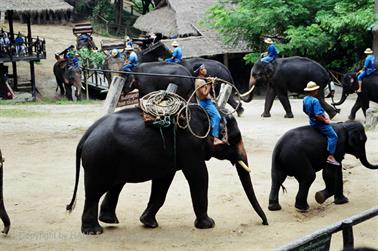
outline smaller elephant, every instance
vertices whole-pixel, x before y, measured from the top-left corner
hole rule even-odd
[[[2,231],[2,233],[6,234],[9,232],[10,226],[10,220],[5,208],[3,198],[3,164],[4,160],[2,156],[1,149],[0,152],[0,217],[3,222],[4,226],[4,228]]]
[[[334,196],[336,204],[348,203],[348,199],[344,196],[343,191],[342,166],[331,166],[326,164],[328,153],[326,149],[327,143],[326,137],[315,129],[310,126],[303,126],[291,130],[285,133],[278,141],[273,151],[271,175],[272,183],[269,198],[269,210],[280,210],[279,197],[279,190],[285,180],[287,176],[294,176],[299,184],[299,189],[296,198],[295,207],[301,211],[305,211],[309,209],[307,198],[310,187],[316,177],[316,172],[323,170],[323,177],[326,186],[324,190],[317,192],[315,196],[316,201],[321,204],[329,197]],[[355,121],[350,121],[342,123],[332,124],[338,136],[338,140],[335,157],[340,164],[346,153],[350,154],[359,159],[364,166],[370,169],[378,169],[378,165],[373,165],[369,163],[366,156],[365,145],[367,138],[362,123]]]
[[[356,112],[361,108],[366,118],[366,111],[369,107],[369,101],[372,101],[378,103],[378,72],[376,72],[371,75],[363,79],[362,88],[362,92],[358,93],[358,97],[354,105],[351,110],[351,112],[348,118],[351,120],[355,119]],[[341,99],[339,102],[332,104],[335,105],[339,105],[343,104],[346,99],[348,95],[355,93],[358,88],[358,82],[356,74],[352,73],[348,73],[343,76],[342,81],[342,85],[343,89]]]
[[[75,88],[75,97],[80,100],[82,84],[81,81],[81,72],[80,68],[74,67],[68,67],[66,61],[62,61],[59,57],[56,57],[57,61],[54,65],[53,67],[53,71],[56,79],[57,84],[60,89],[60,93],[62,97],[65,93],[68,100],[73,100],[72,89],[74,86]]]

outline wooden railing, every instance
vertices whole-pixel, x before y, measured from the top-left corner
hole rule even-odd
[[[32,38],[30,42],[27,37],[23,37],[25,42],[21,45],[17,45],[15,42],[3,45],[0,45],[0,61],[26,60],[31,60],[46,59],[46,43],[44,39],[36,38]]]
[[[363,222],[378,215],[378,205],[368,210],[336,223],[336,224],[328,226],[314,233],[292,242],[280,248],[276,249],[276,251],[283,251],[306,250],[319,250],[317,251],[329,250],[332,233],[333,234],[337,232],[342,231],[343,237],[343,248],[352,250],[354,247],[353,226]]]

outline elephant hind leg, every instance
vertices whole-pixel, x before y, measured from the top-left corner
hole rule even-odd
[[[143,225],[148,228],[154,228],[158,227],[158,223],[156,219],[156,215],[158,211],[164,203],[166,198],[167,193],[175,174],[175,171],[162,178],[158,179],[152,180],[151,192],[149,201],[147,207],[144,211],[140,217],[140,220]]]
[[[281,168],[276,167],[276,166],[272,168],[271,180],[272,179],[271,189],[269,197],[269,204],[268,209],[272,211],[282,210],[281,209],[281,207],[279,203],[279,192],[280,188],[285,180],[287,176],[281,169]]]
[[[119,195],[124,185],[124,183],[115,186],[108,191],[105,196],[105,197],[102,202],[100,211],[100,215],[99,220],[105,223],[112,224],[116,224],[120,223],[116,215],[116,208],[118,201]]]
[[[303,167],[303,170],[309,170],[308,173],[303,173],[299,175],[296,175],[295,177],[299,183],[299,189],[296,198],[295,206],[298,210],[303,211],[307,211],[309,208],[309,204],[308,206],[307,200],[309,189],[316,177],[316,175],[311,166],[308,168]]]

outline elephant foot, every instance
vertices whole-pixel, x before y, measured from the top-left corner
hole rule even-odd
[[[269,200],[269,204],[268,209],[271,211],[276,211],[281,210],[281,208],[280,204],[276,201]]]
[[[110,224],[118,224],[119,222],[119,221],[117,217],[114,213],[107,213],[101,212],[99,219],[102,222]]]
[[[317,203],[321,204],[325,202],[330,196],[331,196],[333,195],[325,190],[320,191],[316,192],[315,197],[315,201],[316,199]]]
[[[213,228],[215,226],[215,222],[212,218],[208,217],[204,218],[199,219],[199,218],[196,219],[194,224],[196,228],[203,229]]]
[[[145,226],[143,227],[150,228],[156,228],[158,227],[158,223],[155,217],[154,216],[150,216],[146,213],[143,213],[141,217],[140,218],[141,223]]]
[[[271,115],[272,114],[268,113],[265,112],[261,114],[261,117],[271,117]]]
[[[355,120],[355,116],[349,115],[348,118],[350,120]]]
[[[294,115],[290,112],[291,113],[286,113],[284,116],[284,118],[294,118]]]
[[[309,206],[306,202],[305,204],[299,203],[296,202],[295,205],[295,207],[298,211],[303,213],[308,211],[309,210]]]
[[[337,197],[335,197],[334,203],[337,204],[344,204],[349,202],[348,198],[343,195],[340,197],[335,198]]]
[[[244,113],[244,109],[245,108],[241,107],[241,104],[237,109],[236,111],[238,116],[238,117],[242,117],[240,116]]]
[[[82,233],[88,235],[98,235],[103,233],[103,229],[100,225],[94,226],[86,226],[82,225],[81,230]]]

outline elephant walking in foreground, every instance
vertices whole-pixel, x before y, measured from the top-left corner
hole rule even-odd
[[[10,220],[5,208],[3,198],[3,164],[4,160],[2,156],[1,149],[0,152],[0,217],[3,222],[4,226],[4,228],[2,231],[2,233],[6,234],[9,232],[10,226]]]
[[[366,111],[369,107],[369,101],[372,101],[378,103],[378,72],[376,72],[371,75],[364,78],[362,85],[362,92],[358,93],[358,97],[354,105],[351,110],[351,112],[348,118],[351,120],[355,119],[356,112],[361,108],[366,118]],[[333,104],[334,105],[341,105],[346,100],[347,96],[356,92],[358,88],[358,84],[357,75],[353,73],[348,73],[343,76],[342,81],[342,85],[343,89],[341,99],[340,101]]]
[[[195,227],[204,229],[214,227],[214,220],[207,215],[208,200],[208,174],[205,161],[213,157],[223,160],[228,160],[235,166],[245,192],[251,204],[266,226],[268,221],[256,198],[249,173],[244,169],[248,163],[247,156],[236,120],[231,116],[226,116],[229,139],[229,144],[214,146],[210,138],[199,139],[191,134],[188,129],[177,129],[175,135],[172,127],[159,129],[153,126],[146,125],[138,108],[121,110],[120,111],[101,118],[90,127],[79,142],[76,152],[76,178],[73,198],[66,210],[72,210],[75,201],[79,178],[81,159],[84,170],[85,200],[81,230],[85,234],[100,234],[103,230],[98,221],[114,224],[119,222],[115,212],[119,195],[125,183],[137,183],[152,180],[151,194],[147,207],[140,218],[144,226],[154,228],[158,226],[156,215],[159,209],[163,206],[168,190],[176,172],[181,169],[189,184],[193,207],[196,216]],[[193,109],[191,113],[191,123],[193,131],[203,136],[208,128],[206,115],[198,109]],[[98,211],[99,200],[103,194],[106,194],[101,204],[99,216]]]
[[[259,60],[255,63],[251,71],[249,87],[257,85],[266,84],[268,88],[266,94],[264,111],[261,117],[271,117],[270,111],[276,95],[286,111],[285,118],[294,118],[288,96],[288,92],[304,94],[304,89],[309,81],[315,81],[320,87],[318,97],[323,107],[330,117],[331,119],[336,115],[337,111],[324,100],[324,88],[331,82],[329,74],[320,64],[308,58],[300,57],[294,56],[296,57],[279,58],[269,64],[266,63]],[[248,102],[251,101],[253,97],[253,93],[248,97],[243,98]]]
[[[299,184],[299,189],[296,198],[295,207],[300,210],[307,211],[309,207],[307,200],[309,189],[316,176],[316,172],[323,170],[323,177],[326,186],[325,189],[316,193],[315,198],[318,203],[322,203],[329,197],[334,196],[336,204],[348,203],[348,199],[343,195],[343,189],[342,166],[331,166],[326,164],[326,160],[328,155],[327,148],[327,140],[326,136],[310,126],[303,126],[291,130],[285,133],[278,141],[273,151],[271,177],[272,181],[269,199],[269,210],[280,210],[279,197],[278,198],[279,190],[287,176],[294,176]],[[338,140],[335,157],[337,161],[341,163],[346,153],[354,156],[359,159],[364,166],[370,169],[378,169],[378,165],[373,165],[368,162],[366,155],[365,144],[367,139],[363,125],[359,122],[349,121],[342,123],[332,124],[338,136]]]

